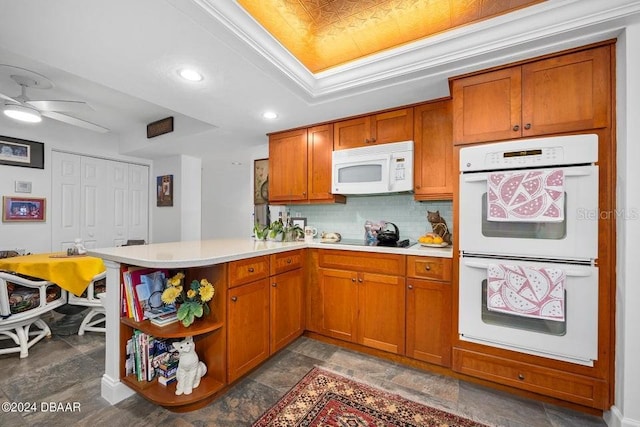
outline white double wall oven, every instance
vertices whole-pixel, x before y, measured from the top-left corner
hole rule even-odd
[[[598,353],[598,165],[598,135],[589,134],[518,140],[467,147],[460,149],[459,304],[459,337],[463,340],[593,367]]]

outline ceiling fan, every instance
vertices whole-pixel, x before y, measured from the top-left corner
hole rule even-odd
[[[13,97],[0,93],[1,103],[3,99],[2,108],[5,115],[15,119],[27,122],[40,122],[42,116],[76,126],[95,131],[104,133],[109,132],[109,129],[98,125],[63,113],[75,113],[87,111],[91,111],[94,109],[87,103],[82,101],[60,100],[31,100],[26,94],[27,88],[49,89],[53,87],[52,82],[45,77],[28,70],[16,69],[25,72],[20,74],[11,74],[9,77],[19,85],[21,89],[21,94]]]

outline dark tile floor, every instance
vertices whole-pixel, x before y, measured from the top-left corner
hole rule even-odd
[[[104,365],[104,335],[88,332],[85,336],[57,336],[44,340],[32,347],[28,358],[20,360],[17,354],[0,355],[0,402],[19,402],[35,404],[37,411],[21,413],[0,412],[0,426],[92,426],[248,426],[302,378],[315,365],[420,402],[495,426],[523,427],[604,426],[604,421],[600,418],[504,393],[443,376],[417,370],[303,337],[294,342],[207,407],[188,413],[176,414],[155,405],[136,395],[114,406],[109,405],[100,395],[100,381]],[[76,401],[80,411],[53,411],[57,403],[70,404],[71,410]]]

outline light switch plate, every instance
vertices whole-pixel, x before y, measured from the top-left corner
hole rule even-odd
[[[15,181],[15,192],[18,193],[31,193],[32,189],[32,184],[31,182],[23,181]]]

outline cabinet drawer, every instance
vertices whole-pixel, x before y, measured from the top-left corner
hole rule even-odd
[[[606,409],[608,387],[606,382],[601,380],[550,368],[543,367],[476,352],[454,348],[453,363],[453,370],[465,374],[521,389],[599,409]]]
[[[281,253],[273,254],[271,255],[270,264],[270,274],[274,275],[299,268],[301,268],[303,264],[303,250],[296,250],[294,251],[289,251]]]
[[[448,258],[430,257],[412,256],[407,256],[407,277],[421,278],[444,281],[451,281],[452,275],[452,260]]]
[[[269,256],[262,256],[231,262],[229,264],[229,288],[254,281],[255,280],[265,278],[269,276]]]
[[[361,252],[338,250],[319,250],[319,267],[362,271],[370,273],[378,273],[392,275],[405,275],[405,261],[403,255],[367,252]]]

